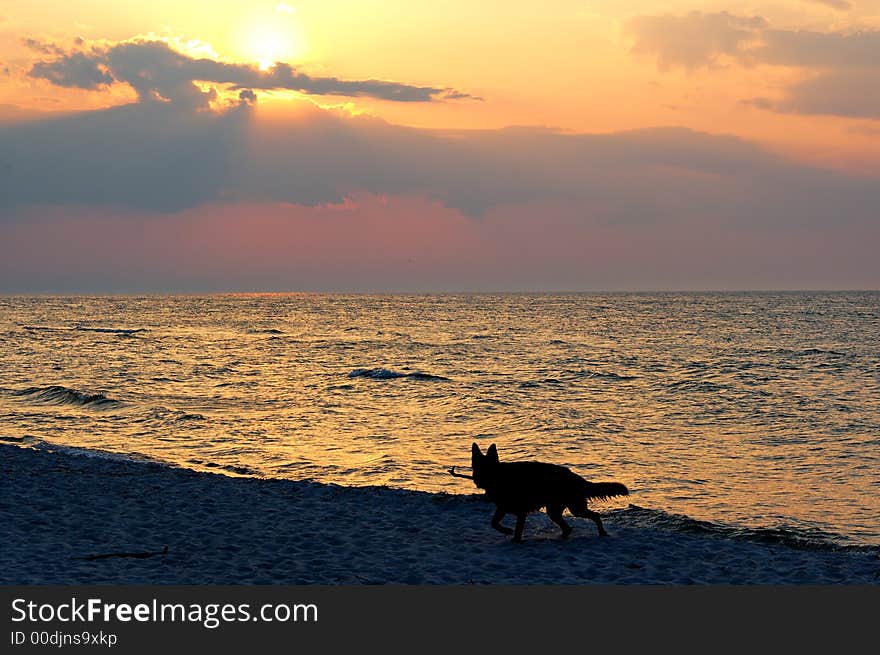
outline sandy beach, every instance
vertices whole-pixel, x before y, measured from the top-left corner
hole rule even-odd
[[[0,582],[8,584],[738,584],[880,584],[879,549],[819,550],[648,527],[633,520],[632,510],[602,511],[609,538],[599,538],[592,523],[573,518],[574,534],[567,540],[559,539],[557,529],[543,513],[530,515],[522,545],[489,528],[492,507],[478,494],[433,494],[381,487],[346,487],[308,482],[227,477],[150,463],[0,445],[2,538],[5,545],[0,554]],[[167,553],[143,557],[117,557],[116,553],[161,553],[167,545]]]

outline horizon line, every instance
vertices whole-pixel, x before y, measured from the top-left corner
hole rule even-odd
[[[126,297],[215,296],[332,295],[339,296],[422,296],[435,295],[439,296],[468,295],[603,295],[626,294],[638,295],[655,294],[809,294],[880,293],[880,288],[740,288],[697,289],[675,288],[666,289],[659,288],[654,289],[536,290],[361,290],[236,290],[202,291],[75,291],[68,292],[54,291],[9,292],[0,290],[0,297]]]

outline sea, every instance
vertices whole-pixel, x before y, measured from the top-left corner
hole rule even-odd
[[[565,465],[592,481],[623,481],[631,495],[595,505],[641,524],[822,548],[874,548],[880,544],[880,292],[764,292],[750,293],[467,294],[397,295],[270,294],[111,296],[0,296],[0,443],[101,457],[133,458],[224,475],[295,479],[350,486],[377,485],[451,494],[477,494],[472,482],[449,473],[469,474],[471,444],[497,445],[502,461],[539,460]]]

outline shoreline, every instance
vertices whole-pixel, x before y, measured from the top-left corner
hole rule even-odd
[[[488,526],[493,507],[480,496],[421,492],[383,487],[347,487],[314,482],[224,476],[146,462],[101,458],[0,444],[0,474],[3,480],[0,506],[4,519],[0,533],[6,546],[0,553],[0,584],[349,584],[520,585],[647,584],[652,585],[717,584],[833,585],[880,584],[880,547],[814,550],[783,543],[763,543],[705,532],[676,530],[639,521],[639,508],[607,512],[596,504],[611,537],[599,538],[591,521],[570,519],[575,532],[565,541],[543,512],[529,515],[523,544],[515,544]]]

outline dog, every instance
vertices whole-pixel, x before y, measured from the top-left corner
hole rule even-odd
[[[588,508],[587,499],[603,499],[611,497],[628,495],[629,491],[624,484],[617,482],[589,482],[564,466],[534,461],[500,462],[496,446],[492,444],[484,455],[477,444],[472,443],[472,480],[477,487],[485,490],[487,498],[497,506],[490,526],[505,534],[513,534],[513,542],[521,542],[527,514],[545,507],[549,518],[561,528],[563,538],[568,537],[573,528],[563,519],[562,512],[566,507],[576,517],[588,518],[595,522],[600,536],[608,536],[599,515]],[[517,515],[515,531],[501,525],[501,521],[508,513]]]

